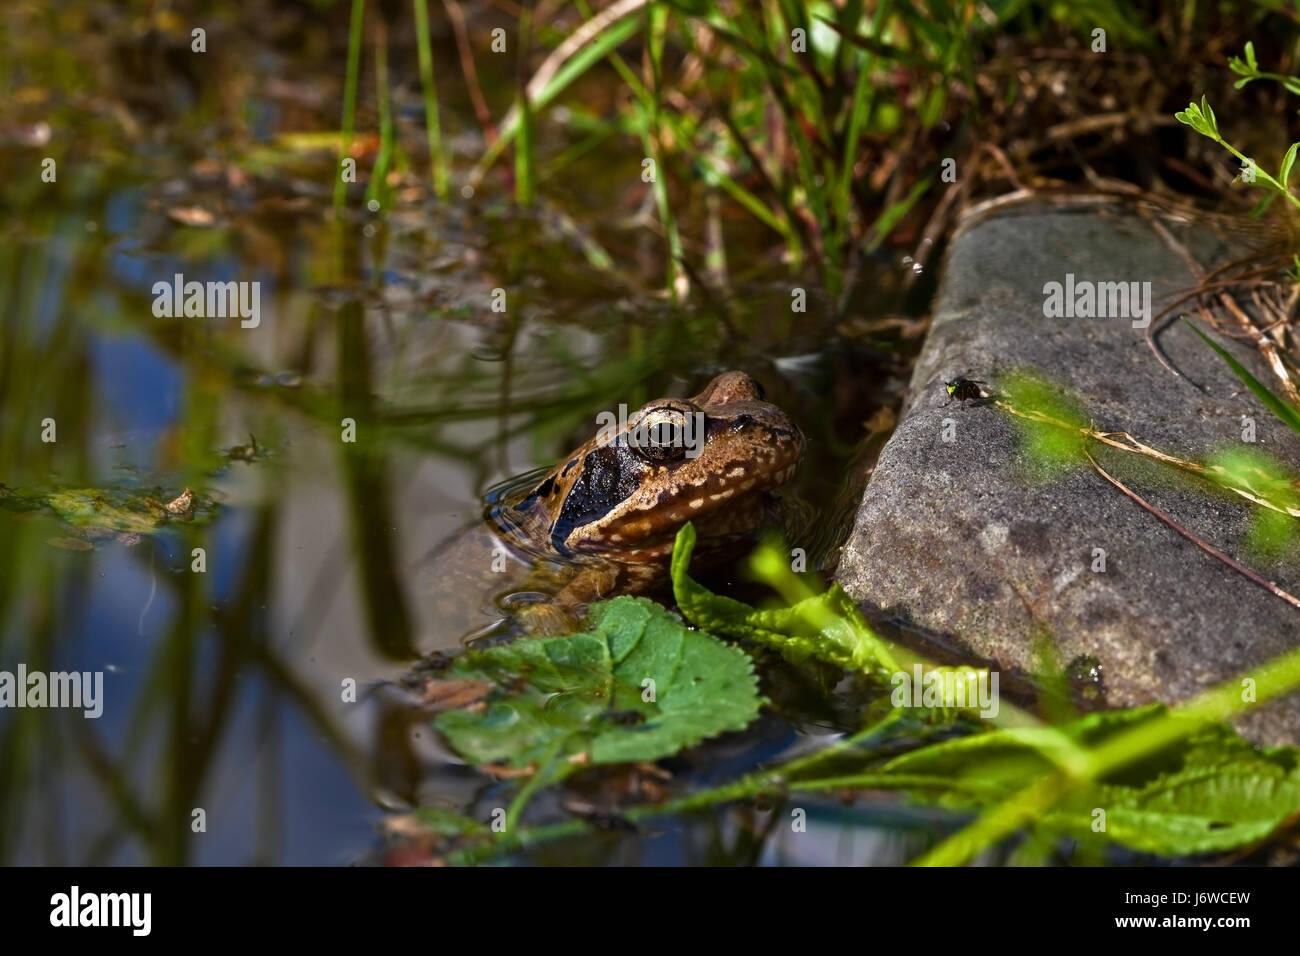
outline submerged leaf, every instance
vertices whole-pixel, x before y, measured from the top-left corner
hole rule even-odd
[[[178,519],[208,520],[216,514],[215,506],[202,500],[187,488],[172,501],[161,501],[135,491],[117,488],[55,488],[46,490],[30,489],[7,489],[3,499],[4,507],[16,511],[45,511],[51,513],[69,526],[104,535],[115,533],[146,534],[158,531],[167,524]]]
[[[86,551],[94,550],[94,545],[90,542],[83,539],[70,537],[52,537],[45,540],[46,544],[63,550]]]
[[[489,828],[484,824],[448,809],[436,806],[425,806],[416,809],[411,816],[418,826],[432,833],[442,836],[461,836],[485,833]]]

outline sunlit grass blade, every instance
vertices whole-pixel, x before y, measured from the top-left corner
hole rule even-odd
[[[342,177],[342,164],[347,155],[352,143],[358,84],[362,26],[364,17],[364,0],[353,0],[350,24],[341,135],[339,149],[339,162],[336,168],[333,198],[333,209],[336,217],[342,210],[346,194],[346,185]]]
[[[387,180],[395,147],[395,138],[388,84],[387,53],[387,32],[381,20],[375,31],[375,62],[376,96],[380,126],[380,145],[366,191],[366,203],[377,202],[382,207],[387,207],[390,191]]]
[[[446,201],[449,193],[449,167],[448,158],[443,148],[437,99],[432,67],[432,59],[427,6],[427,0],[412,0],[416,25],[418,59],[425,111],[426,131],[434,193],[440,199]]]
[[[537,72],[527,86],[529,103],[534,113],[543,109],[571,83],[641,29],[642,21],[629,15],[644,5],[645,0],[630,1],[601,11],[598,17],[608,17],[610,22],[593,37],[585,40],[585,45],[573,50],[566,50],[564,46],[556,50]],[[520,117],[519,105],[517,101],[503,119],[496,141],[488,148],[471,173],[470,185],[477,184],[519,133]],[[563,58],[553,72],[549,72],[553,59]],[[549,78],[538,88],[538,78],[549,74]],[[614,19],[610,11],[620,18]]]
[[[1224,360],[1243,383],[1275,416],[1295,432],[1300,433],[1300,411],[1273,393],[1257,379],[1229,353],[1194,326],[1188,323],[1192,330]]]
[[[515,170],[515,199],[517,204],[524,207],[532,206],[534,198],[534,159],[532,133],[533,129],[532,109],[526,96],[521,96],[518,101],[521,120],[517,127],[518,134],[514,146]]]
[[[529,97],[527,71],[532,43],[532,10],[527,5],[521,9],[518,27],[519,46],[516,73],[516,84],[517,94],[513,110],[519,117],[517,136],[514,141],[515,199],[518,206],[529,207],[534,201],[536,175],[533,136],[534,106]]]
[[[867,247],[871,251],[878,249],[897,223],[906,215],[925,194],[933,183],[933,178],[928,177],[913,185],[907,195],[883,211],[876,221],[872,240]]]
[[[682,246],[675,216],[667,191],[666,170],[662,168],[665,157],[661,147],[662,139],[660,118],[662,111],[662,63],[668,11],[664,6],[654,6],[647,11],[650,61],[649,66],[652,72],[651,101],[652,107],[648,127],[642,133],[647,157],[652,161],[653,175],[652,182],[655,201],[666,236],[669,248],[666,283],[671,300],[675,302],[686,295],[688,288],[687,279],[680,265],[683,254]]]

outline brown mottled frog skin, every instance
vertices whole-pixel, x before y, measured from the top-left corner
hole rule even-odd
[[[607,427],[547,471],[510,486],[489,505],[485,525],[476,530],[477,536],[491,535],[489,557],[467,558],[457,548],[442,556],[439,589],[461,589],[466,568],[514,573],[488,573],[498,622],[504,610],[521,618],[529,630],[544,633],[568,632],[590,601],[649,590],[665,581],[676,532],[689,520],[698,533],[695,567],[739,556],[755,529],[774,518],[775,490],[790,478],[804,455],[805,438],[780,407],[764,401],[761,387],[745,373],[733,371],[716,376],[699,394],[689,399],[665,398],[648,403],[616,427]]]

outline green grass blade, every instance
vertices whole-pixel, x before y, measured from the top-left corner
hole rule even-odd
[[[386,180],[391,167],[395,148],[395,138],[388,84],[387,45],[387,34],[381,22],[379,28],[375,30],[375,61],[376,95],[380,127],[380,146],[365,195],[367,204],[376,201],[386,208],[389,204],[391,190]]]
[[[687,281],[680,265],[683,257],[683,250],[675,214],[667,191],[666,168],[666,157],[662,149],[663,136],[661,120],[662,106],[662,63],[667,29],[668,9],[662,6],[652,6],[646,10],[646,25],[652,85],[651,90],[651,110],[642,133],[646,156],[652,158],[655,174],[652,185],[657,209],[664,228],[669,250],[666,279],[667,291],[673,303],[677,303],[688,291]]]
[[[413,0],[417,39],[417,49],[426,120],[426,131],[431,167],[434,192],[438,199],[445,201],[449,194],[449,168],[447,155],[443,149],[438,106],[432,68],[432,59],[427,6],[427,0]]]
[[[641,29],[643,21],[640,17],[628,16],[613,24],[571,57],[555,74],[542,90],[530,100],[534,113],[543,109],[571,83]],[[497,139],[479,161],[470,177],[470,183],[477,183],[519,133],[520,112],[515,105],[502,123]]]
[[[341,163],[346,157],[352,141],[359,74],[360,48],[365,0],[353,0],[351,15],[346,74],[344,104],[338,166],[335,171],[333,206],[336,217],[341,212],[346,194],[346,187],[341,174]]]
[[[906,196],[889,207],[877,218],[874,228],[874,234],[867,247],[870,252],[878,249],[895,225],[906,215],[933,184],[933,177],[928,177],[914,184]]]
[[[1300,433],[1300,411],[1273,393],[1225,350],[1189,322],[1189,327],[1212,349],[1219,354],[1237,376],[1247,387],[1270,411],[1293,431]]]

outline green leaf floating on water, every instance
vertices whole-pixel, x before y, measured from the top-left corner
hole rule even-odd
[[[458,753],[475,764],[502,763],[519,767],[583,755],[590,765],[652,760],[668,756],[723,732],[744,729],[757,715],[762,702],[750,657],[707,633],[686,629],[680,618],[645,598],[622,597],[590,606],[593,630],[567,637],[527,639],[467,654],[457,660],[449,675],[455,679],[486,680],[496,686],[480,707],[441,713],[434,722]]]

